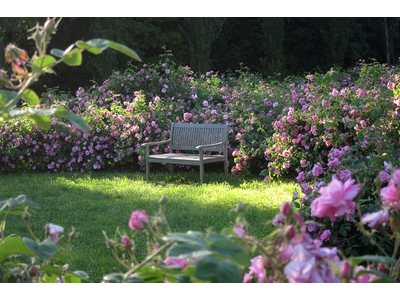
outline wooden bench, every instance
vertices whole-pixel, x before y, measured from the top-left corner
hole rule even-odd
[[[146,147],[145,155],[146,163],[146,179],[149,180],[150,174],[150,163],[166,163],[170,164],[172,174],[175,164],[192,165],[196,165],[200,166],[200,182],[204,182],[204,164],[219,162],[223,162],[225,175],[227,179],[228,173],[227,142],[228,138],[228,125],[220,124],[181,124],[173,123],[171,127],[170,139],[162,141],[145,143],[140,146]],[[159,154],[150,154],[149,147],[169,143],[169,153]],[[203,151],[212,152],[219,152],[222,154],[208,155],[204,154]],[[180,151],[194,151],[199,152],[193,154],[183,153]],[[178,149],[180,153],[175,153]]]

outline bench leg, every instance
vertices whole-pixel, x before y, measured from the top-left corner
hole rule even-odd
[[[148,160],[146,160],[146,180],[149,181],[150,173],[150,164]]]
[[[174,164],[170,164],[171,175],[172,174],[174,174]]]
[[[226,180],[228,177],[229,172],[228,169],[228,162],[226,159],[224,162],[224,169]]]
[[[204,164],[200,164],[200,182],[202,183],[204,180]]]

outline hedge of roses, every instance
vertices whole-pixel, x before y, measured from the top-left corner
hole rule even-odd
[[[1,153],[0,170],[6,172],[17,170],[31,170],[56,172],[65,171],[90,171],[102,169],[127,169],[144,168],[143,151],[139,146],[144,142],[168,139],[171,122],[226,123],[230,124],[229,141],[230,160],[233,175],[248,170],[251,165],[261,168],[264,162],[260,145],[267,136],[272,135],[272,122],[284,105],[284,98],[279,91],[274,90],[260,78],[245,71],[240,71],[237,78],[218,76],[211,71],[206,74],[197,76],[188,68],[176,67],[167,53],[159,64],[136,69],[130,66],[123,74],[115,73],[101,86],[94,85],[87,89],[79,88],[74,97],[53,89],[43,95],[42,106],[37,108],[65,107],[84,118],[91,127],[91,132],[86,134],[69,124],[53,119],[52,128],[49,132],[41,131],[28,120],[20,120],[9,123],[3,123],[0,128],[0,149]],[[168,148],[153,147],[152,151],[156,153],[168,152]]]

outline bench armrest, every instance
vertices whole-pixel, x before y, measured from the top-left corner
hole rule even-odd
[[[150,142],[141,144],[141,147],[148,146],[158,145],[166,143],[168,143],[172,140],[170,139],[166,140],[157,142]]]
[[[195,148],[198,149],[200,151],[201,151],[205,148],[214,147],[226,144],[226,142],[219,142],[217,143],[204,145],[200,145]]]

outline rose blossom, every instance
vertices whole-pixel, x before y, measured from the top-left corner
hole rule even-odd
[[[322,241],[328,241],[331,234],[330,230],[326,230],[321,234],[320,239]]]
[[[378,227],[382,225],[385,225],[386,222],[389,222],[390,219],[388,210],[380,210],[380,211],[370,214],[366,214],[362,217],[362,221],[366,224],[368,224],[369,227],[374,228]]]
[[[340,175],[340,179],[343,181],[345,181],[351,178],[351,171],[349,170],[345,170],[341,172]]]
[[[393,180],[389,180],[389,185],[381,190],[380,194],[383,200],[384,200],[383,203],[388,206],[391,206],[398,207],[399,200],[400,194],[400,187],[398,184],[396,188],[396,186],[395,182]]]
[[[140,211],[138,210],[133,212],[132,211],[131,217],[129,221],[129,227],[134,230],[143,230],[145,227],[144,223],[148,223],[149,221],[149,219],[145,211],[144,210]]]
[[[352,206],[351,202],[357,195],[363,186],[359,184],[354,184],[356,180],[350,179],[343,183],[337,179],[333,179],[328,185],[323,187],[319,189],[320,196],[314,200],[311,204],[311,209],[314,216],[322,218],[322,217],[329,216],[331,221],[335,221],[335,217],[341,216],[345,214],[350,210]]]
[[[384,183],[388,182],[389,178],[390,177],[388,173],[384,171],[383,171],[379,173],[380,177],[381,180],[383,184]]]
[[[322,167],[318,165],[314,165],[313,170],[312,168],[312,172],[313,176],[317,177],[323,173],[323,169]]]

